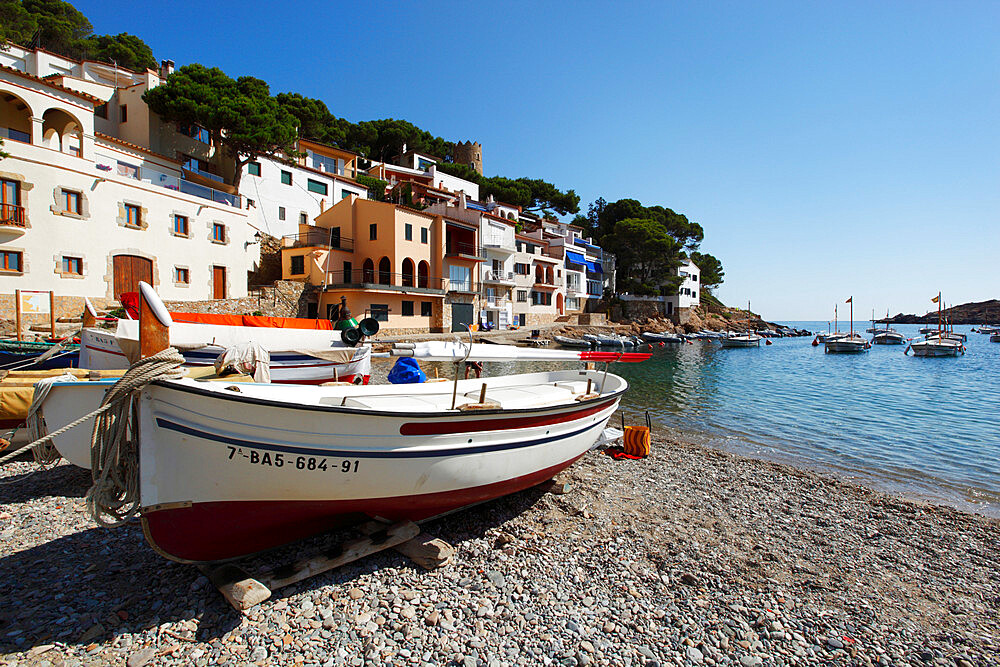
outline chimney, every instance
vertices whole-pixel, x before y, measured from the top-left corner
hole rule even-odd
[[[160,68],[160,77],[165,78],[174,73],[175,66],[175,62],[172,60],[162,60]]]
[[[464,190],[459,191],[459,200],[458,207],[462,209],[467,208],[467,199]]]

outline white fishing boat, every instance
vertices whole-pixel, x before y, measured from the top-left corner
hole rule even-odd
[[[345,340],[341,330],[241,326],[184,322],[174,322],[169,330],[170,344],[182,353],[189,367],[212,367],[219,356],[229,349],[255,344],[267,352],[271,382],[284,384],[319,384],[332,381],[367,383],[371,374],[370,345],[351,346]],[[139,327],[138,320],[119,319],[115,331],[88,326],[86,321],[81,333],[80,367],[95,370],[125,369],[137,358]],[[377,332],[377,321],[365,320],[366,332]],[[93,310],[88,301],[87,307],[92,316]],[[274,321],[285,318],[267,318]]]
[[[838,321],[838,307],[835,303],[835,318],[833,322],[833,330],[829,330],[830,324],[828,321],[828,331],[825,333],[817,333],[811,345],[815,347],[821,344],[847,336],[848,332],[841,332],[838,330],[839,326]]]
[[[749,332],[745,334],[729,335],[718,340],[723,348],[736,348],[759,347],[762,337],[754,332]]]
[[[949,337],[943,321],[941,293],[936,296],[931,301],[937,303],[939,308],[937,333],[928,334],[924,340],[913,340],[903,353],[907,354],[912,351],[915,357],[941,357],[958,356],[965,353],[965,347],[961,339]],[[925,333],[923,328],[920,333]]]
[[[257,552],[339,526],[370,518],[420,521],[527,488],[555,476],[594,446],[629,385],[605,368],[545,372],[480,379],[384,386],[343,385],[324,387],[244,383],[204,383],[189,379],[158,380],[144,387],[132,408],[138,411],[137,460],[127,461],[135,472],[136,505],[148,543],[163,556],[183,562],[225,560]],[[43,407],[50,430],[86,413],[94,408],[96,383],[54,383]],[[170,317],[149,286],[143,283],[140,320],[142,357],[163,349],[168,334],[155,328],[170,325]],[[455,344],[399,348],[421,358],[452,358]],[[469,344],[460,359],[471,360],[497,346]],[[619,356],[612,352],[561,352],[566,354]],[[64,455],[62,435],[54,442]],[[559,352],[555,350],[524,350],[528,353]]]
[[[915,340],[911,342],[906,352],[912,351],[914,355],[920,357],[935,357],[958,356],[965,353],[964,345],[959,341],[943,337],[937,337],[932,335],[923,340]]]
[[[873,316],[873,327],[868,329],[868,333],[872,333],[873,337],[871,343],[879,345],[898,345],[906,343],[906,337],[890,326],[888,322],[889,318],[889,312],[887,308],[886,320],[883,322],[883,326],[879,326],[874,320],[874,313]]]
[[[894,329],[890,328],[877,330],[873,337],[872,342],[873,344],[882,345],[900,345],[906,342],[905,336]]]
[[[849,334],[838,336],[834,338],[828,337],[824,342],[826,353],[859,353],[864,352],[870,349],[871,345],[868,340],[859,333],[855,333],[853,329],[853,295],[845,302],[851,304],[850,329]]]

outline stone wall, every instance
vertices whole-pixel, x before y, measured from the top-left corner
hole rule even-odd
[[[165,301],[166,306],[170,311],[224,314],[251,314],[258,313],[266,316],[287,317],[305,317],[307,313],[308,303],[316,301],[312,294],[315,288],[297,281],[278,281],[271,286],[261,288],[255,293],[243,298],[197,301]]]
[[[580,313],[577,318],[578,320],[578,324],[582,326],[600,326],[608,324],[608,319],[606,314],[602,312],[603,313]]]

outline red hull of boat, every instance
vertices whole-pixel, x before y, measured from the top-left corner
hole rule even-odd
[[[421,520],[527,489],[551,478],[581,457],[576,457],[563,463],[520,477],[474,488],[404,497],[327,501],[233,501],[200,503],[187,507],[163,509],[143,515],[143,526],[146,537],[153,548],[166,557],[183,562],[228,560],[259,552],[340,527],[354,524],[375,517],[393,520]]]

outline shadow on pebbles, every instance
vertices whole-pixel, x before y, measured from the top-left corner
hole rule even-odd
[[[910,502],[810,472],[657,437],[650,457],[641,461],[618,461],[592,451],[563,475],[573,485],[569,494],[553,496],[537,488],[430,523],[424,529],[458,547],[454,564],[427,572],[390,550],[282,590],[244,615],[233,611],[196,568],[167,561],[148,549],[137,521],[113,530],[94,527],[83,506],[90,473],[65,464],[32,474],[35,464],[19,461],[0,470],[0,663],[23,665],[236,665],[240,664],[369,665],[392,664],[442,665],[778,665],[793,664],[958,665],[996,664],[1000,657],[1000,521],[943,507]],[[257,560],[279,564],[323,542],[318,538]]]

